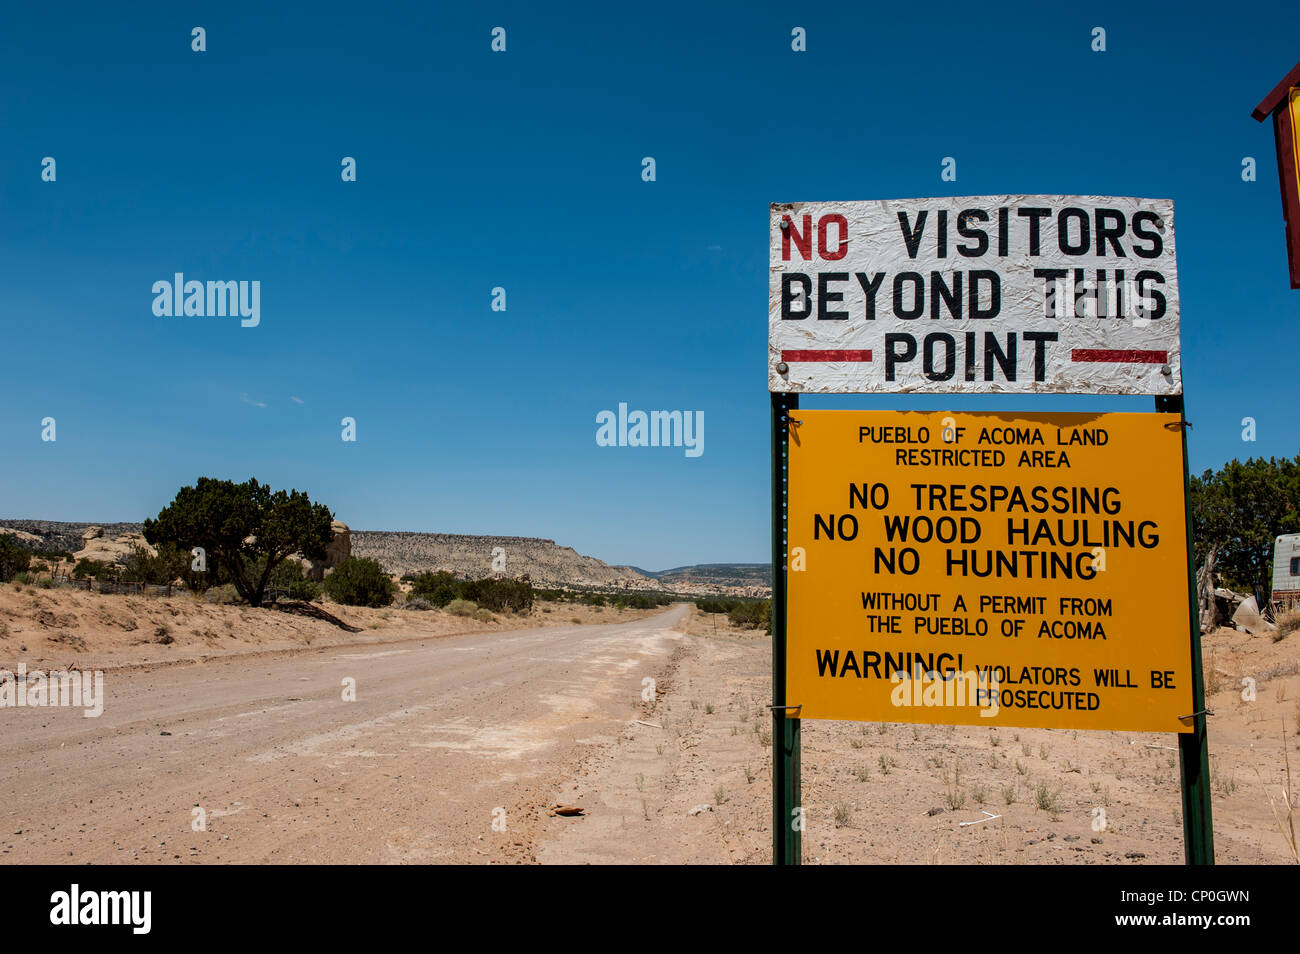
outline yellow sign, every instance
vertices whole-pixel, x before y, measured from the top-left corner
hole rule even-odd
[[[1300,195],[1300,88],[1292,88],[1289,93],[1289,116],[1291,125],[1292,143],[1292,166],[1290,171],[1295,180],[1294,187]]]
[[[1021,414],[795,410],[789,446],[787,700],[803,718],[1080,729],[1191,732],[1192,690],[1183,460],[1178,414]]]

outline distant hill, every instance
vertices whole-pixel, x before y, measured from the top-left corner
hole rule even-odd
[[[564,584],[648,588],[652,581],[628,566],[612,566],[548,539],[506,536],[483,536],[391,531],[354,531],[350,534],[353,555],[375,558],[391,572],[401,574],[443,569],[469,577],[483,577],[492,573],[493,551],[498,548],[504,550],[506,576],[527,574],[535,584],[550,585]]]
[[[99,526],[103,528],[105,537],[114,538],[122,534],[142,532],[142,523],[87,523],[14,519],[0,519],[0,527],[5,527],[33,534],[42,538],[42,543],[36,547],[39,551],[48,552],[61,550],[74,553],[82,549],[82,534],[89,526]]]
[[[670,590],[688,595],[725,594],[751,596],[765,595],[770,585],[770,564],[705,564],[679,567],[655,572],[629,566],[613,566],[548,539],[508,536],[483,536],[415,532],[350,530],[351,554],[376,559],[391,573],[398,575],[443,569],[463,577],[476,578],[491,575],[494,551],[500,547],[505,553],[505,573],[510,576],[528,575],[535,584],[543,586],[570,586],[595,589]],[[89,523],[0,518],[0,526],[40,536],[42,543],[33,545],[40,550],[78,552],[82,547],[81,534],[90,526],[102,526],[106,539],[142,531],[142,523]]]
[[[499,547],[505,551],[507,576],[529,575],[536,585],[565,585],[649,589],[654,583],[630,567],[615,567],[547,539],[503,536],[479,536],[428,533],[350,530],[352,555],[377,559],[390,572],[398,575],[443,569],[465,577],[482,577],[492,574],[493,551]],[[82,533],[90,526],[102,526],[106,538],[114,538],[124,533],[142,533],[142,523],[89,523],[0,518],[0,526],[40,536],[42,543],[34,545],[37,550],[78,552],[82,547]]]
[[[693,583],[706,585],[747,587],[752,586],[767,587],[771,582],[771,563],[757,563],[737,564],[717,563],[685,566],[659,571],[650,571],[637,567],[630,567],[638,573],[669,586],[686,583]]]

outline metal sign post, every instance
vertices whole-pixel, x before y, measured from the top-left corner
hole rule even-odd
[[[1193,733],[1179,733],[1179,746],[1185,861],[1189,865],[1214,865],[1213,833],[1208,754],[1207,712],[1205,702],[1199,607],[1196,591],[1191,512],[1190,508],[1186,433],[1189,426],[1185,420],[1183,395],[1155,398],[1156,412],[1179,414],[1182,425],[1183,478],[1186,513],[1190,618],[1191,622],[1193,725]]]
[[[790,436],[789,412],[798,407],[798,395],[791,393],[771,393],[772,486],[772,566],[773,698],[772,702],[773,864],[796,865],[801,864],[801,837],[803,822],[800,789],[800,721],[797,708],[789,708],[785,694],[788,555],[787,551],[788,447]]]

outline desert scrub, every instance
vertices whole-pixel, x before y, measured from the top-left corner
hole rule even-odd
[[[1061,787],[1052,788],[1045,782],[1039,782],[1035,794],[1035,801],[1038,809],[1049,813],[1054,817],[1058,815],[1061,809],[1060,805]]]
[[[207,602],[220,605],[231,605],[243,602],[234,584],[223,584],[218,586],[211,587],[205,591],[204,598]]]
[[[476,604],[470,601],[462,599],[456,599],[449,602],[446,606],[446,611],[453,615],[461,617],[471,617],[476,612],[478,608]]]
[[[335,602],[346,605],[371,607],[375,608],[388,606],[392,601],[397,588],[381,565],[375,559],[350,557],[344,559],[325,579],[323,586],[326,594]]]
[[[840,803],[835,806],[833,813],[836,827],[846,827],[850,822],[852,815],[852,809],[847,803]]]
[[[473,617],[476,621],[483,622],[491,622],[495,620],[494,614],[489,610],[485,608],[478,608],[473,612]]]
[[[433,605],[421,597],[417,597],[412,599],[408,599],[404,605],[404,609],[415,611],[428,611],[433,609]]]

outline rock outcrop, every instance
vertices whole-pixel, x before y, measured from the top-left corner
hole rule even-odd
[[[292,554],[288,559],[298,563],[302,567],[304,575],[309,579],[318,582],[322,580],[327,573],[352,554],[351,533],[348,525],[337,519],[331,523],[331,539],[326,547],[326,557],[322,560],[314,560],[306,557],[299,553]]]
[[[85,559],[125,566],[128,559],[134,555],[137,549],[142,549],[152,556],[157,556],[157,550],[149,544],[140,532],[126,532],[111,540],[104,536],[102,528],[97,526],[91,526],[82,535],[83,548],[72,555],[78,561]]]

